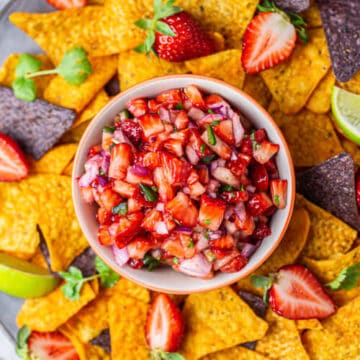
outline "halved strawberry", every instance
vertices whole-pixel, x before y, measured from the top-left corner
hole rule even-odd
[[[244,70],[250,74],[254,74],[270,68],[287,59],[294,50],[296,41],[296,30],[289,17],[283,12],[262,12],[255,16],[247,27],[243,39],[243,47],[241,60]]]
[[[127,183],[127,182],[120,180],[115,180],[113,183],[113,190],[119,194],[123,197],[127,198],[131,198],[134,197],[136,192],[138,188],[136,185]]]
[[[186,98],[190,100],[192,105],[203,110],[207,110],[207,107],[205,103],[202,95],[200,91],[197,86],[193,85],[189,85],[183,89],[184,95],[185,93]]]
[[[177,112],[174,122],[175,127],[179,130],[182,130],[187,128],[189,123],[189,118],[186,111],[184,110],[179,110],[181,111]]]
[[[164,131],[164,126],[158,114],[148,113],[150,114],[145,114],[140,117],[139,118],[139,122],[144,134],[145,138],[148,139],[152,136],[160,133]]]
[[[331,298],[324,290],[321,284],[316,278],[308,269],[301,265],[286,265],[279,269],[277,273],[274,277],[272,285],[269,292],[269,303],[273,311],[282,316],[291,319],[299,319],[326,318],[336,312],[336,306]]]
[[[213,125],[213,129],[216,135],[220,137],[223,140],[229,145],[234,145],[234,138],[232,121],[230,120],[222,120],[224,121],[220,121],[218,125]]]
[[[174,198],[174,191],[170,183],[166,177],[165,178],[164,172],[162,168],[159,167],[155,169],[153,173],[154,181],[157,187],[160,201],[166,203]]]
[[[215,142],[211,144],[209,138],[208,133],[209,132],[205,131],[201,134],[201,138],[206,144],[208,147],[222,158],[226,160],[230,159],[232,151],[232,150],[229,145],[228,146],[225,142],[215,135],[214,134]]]
[[[8,136],[4,134],[0,134],[0,181],[15,181],[20,180],[24,178],[28,175],[29,171],[29,166],[25,157],[22,151],[18,145],[13,139]]]
[[[152,239],[141,237],[135,237],[127,246],[127,250],[130,257],[130,258],[137,259],[143,259],[143,258],[148,251],[154,247],[154,242]]]
[[[166,204],[165,208],[175,219],[179,221],[182,225],[192,227],[196,225],[198,217],[198,210],[189,197],[183,193],[184,192],[179,191],[176,196],[176,197]]]
[[[286,207],[287,186],[287,180],[271,180],[270,183],[270,188],[272,200],[273,203],[277,208],[282,209]]]
[[[250,174],[257,191],[267,191],[269,187],[269,178],[268,173],[265,166],[261,164],[254,164],[254,166],[252,166]]]
[[[61,10],[84,7],[87,3],[87,0],[46,0],[48,4],[60,10]]]
[[[146,99],[142,98],[139,98],[135,99],[131,99],[127,104],[127,108],[131,114],[135,117],[139,117],[145,114],[148,110],[147,102]]]
[[[32,331],[28,340],[27,345],[28,343],[29,354],[31,358],[42,360],[79,360],[79,357],[75,348],[72,343],[69,339],[59,332],[44,332]]]
[[[184,325],[179,308],[175,305],[169,296],[165,294],[158,294],[155,298],[147,315],[145,330],[146,340],[151,350],[156,351],[174,352],[178,349],[182,341],[184,333]]]
[[[116,225],[114,230],[115,230],[113,235],[115,238],[116,244],[120,249],[126,246],[132,239],[141,229],[141,224],[144,216],[142,212],[139,211],[119,218],[117,223],[113,223]]]
[[[237,272],[239,271],[247,264],[248,260],[247,258],[240,253],[240,254],[231,259],[229,262],[224,265],[220,267],[220,271],[229,273],[233,272]]]
[[[191,170],[191,164],[179,159],[175,156],[164,152],[159,153],[160,158],[160,162],[163,169],[164,170],[164,174],[170,184],[174,186],[181,185],[186,182],[187,179]]]
[[[130,145],[125,143],[115,144],[111,151],[111,156],[109,170],[109,177],[112,178],[122,180],[124,179],[127,173],[127,169],[131,164],[133,157],[132,149]]]
[[[203,194],[201,198],[199,214],[199,224],[208,229],[215,231],[219,229],[223,220],[226,208],[226,204],[223,200],[219,199],[214,199],[205,194]]]
[[[270,208],[273,204],[271,200],[268,195],[264,192],[260,192],[253,195],[250,199],[247,204],[247,208],[251,215],[256,216],[262,215],[266,210]]]
[[[268,141],[264,141],[260,144],[257,144],[254,151],[253,150],[253,155],[255,159],[258,163],[263,164],[267,163],[279,150],[280,146],[278,144],[274,144]]]
[[[181,104],[182,102],[181,92],[180,89],[169,89],[171,90],[166,90],[162,92],[158,95],[156,97],[156,101],[160,103],[164,103],[174,105]]]
[[[210,247],[213,251],[214,249],[221,250],[231,250],[235,247],[235,243],[234,238],[230,235],[226,235],[217,239],[210,241]]]

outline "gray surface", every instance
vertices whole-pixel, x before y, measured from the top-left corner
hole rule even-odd
[[[41,49],[29,38],[24,33],[19,30],[8,21],[8,15],[15,11],[32,12],[47,12],[53,10],[53,8],[47,4],[45,0],[14,0],[10,1],[4,0],[0,0],[0,63],[2,63],[7,56],[12,53],[40,53]],[[0,321],[5,327],[13,338],[16,338],[17,328],[15,321],[16,315],[23,301],[23,300],[9,296],[0,292]]]

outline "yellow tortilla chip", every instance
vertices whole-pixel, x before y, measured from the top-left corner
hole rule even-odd
[[[250,22],[255,12],[258,1],[256,0],[243,0],[239,1],[233,0],[225,0],[221,1],[213,0],[179,0],[175,3],[192,14],[200,23],[205,30],[219,32],[224,36],[227,48],[241,48],[243,35],[247,26]]]
[[[17,316],[16,322],[19,327],[26,325],[32,330],[43,331],[43,332],[55,330],[63,324],[72,316],[76,313],[95,297],[95,295],[91,287],[88,283],[85,283],[81,292],[80,299],[72,301],[64,297],[60,287],[46,296],[34,299],[26,299]]]
[[[106,289],[107,294],[110,295],[115,296],[119,294],[126,296],[131,297],[137,300],[145,303],[149,303],[150,301],[150,294],[149,290],[132,282],[131,281],[124,278],[121,278],[113,287]]]
[[[280,244],[271,256],[260,268],[256,270],[254,274],[259,275],[267,275],[275,272],[281,267],[285,265],[294,263],[303,249],[307,240],[310,228],[310,220],[309,213],[303,208],[299,208],[294,210],[292,217],[287,230]],[[251,276],[240,280],[237,284],[238,288],[255,294],[262,295],[263,290],[255,288],[251,283]]]
[[[244,347],[238,346],[231,348],[227,349],[211,354],[201,358],[201,360],[227,360],[231,359],[242,360],[266,360],[267,358],[260,354],[254,351],[252,351]]]
[[[185,318],[193,317],[193,319],[201,324],[205,324],[225,343],[226,347],[231,347],[244,342],[253,341],[262,338],[265,334],[268,327],[265,321],[255,315],[251,308],[229,287],[226,287],[205,293],[197,294],[192,294],[186,299],[183,311]]]
[[[349,226],[336,217],[297,194],[297,203],[307,209],[310,214],[311,224],[308,239],[303,251],[302,255],[315,259],[326,259],[337,254],[344,254],[349,251],[353,243],[357,236],[357,232]]]
[[[322,23],[318,6],[317,5],[316,0],[311,0],[310,5],[308,9],[301,13],[302,18],[303,17],[309,28],[321,27]]]
[[[120,85],[122,91],[128,89],[128,88],[141,82],[152,78],[161,76],[186,73],[187,69],[183,63],[169,62],[152,55],[140,54],[133,51],[129,51],[120,54],[119,57],[118,70]]]
[[[267,86],[272,94],[273,98],[278,102],[279,108],[283,113],[290,114],[297,113],[304,106],[322,78],[323,78],[329,69],[331,64],[324,33],[322,29],[308,30],[309,40],[307,44],[298,44],[289,59],[281,63],[273,68],[260,73]]]
[[[35,210],[37,206],[37,200],[29,193],[29,189],[25,189],[22,185],[22,182],[11,182],[13,183],[0,182],[0,201],[1,205],[0,218],[0,251],[22,259],[29,259],[36,253],[40,241],[39,234],[37,230],[38,214]]]
[[[85,347],[86,354],[86,358],[83,360],[110,360],[110,356],[104,349],[99,346],[86,344]]]
[[[311,111],[320,114],[328,112],[330,109],[331,95],[332,89],[335,83],[335,77],[331,69],[330,69],[326,76],[322,79],[314,91],[306,104],[306,108]]]
[[[345,138],[341,138],[341,142],[342,146],[346,152],[347,152],[351,155],[353,159],[355,164],[359,165],[360,163],[360,149],[358,145],[357,145],[353,142]]]
[[[19,60],[20,54],[11,54],[5,61],[2,66],[0,70],[0,85],[11,87],[12,84],[16,77],[16,69]],[[33,79],[35,81],[36,89],[36,95],[39,99],[43,97],[43,93],[45,89],[49,83],[54,77],[53,75],[48,75],[46,76],[40,76]],[[54,67],[47,55],[43,54],[33,55],[36,58],[41,61],[42,64],[40,70],[46,70],[54,68]]]
[[[245,77],[245,73],[240,62],[241,54],[241,50],[237,49],[230,50],[227,50],[207,56],[186,61],[185,64],[189,71],[197,75],[201,75],[211,77],[222,80],[241,89],[243,86]]]
[[[296,326],[295,321],[284,318],[277,315],[268,309],[266,316],[266,319],[269,324],[269,330],[264,337],[257,342],[255,350],[261,353],[269,359],[275,359],[279,360],[283,359],[290,360],[310,360],[302,344],[301,339]]]
[[[87,360],[85,345],[86,344],[82,343],[72,331],[72,330],[65,325],[64,325],[58,330],[71,341],[78,355],[80,360]]]
[[[82,47],[91,56],[105,56],[119,53],[133,48],[143,41],[145,37],[145,32],[133,24],[139,18],[151,16],[152,1],[146,0],[135,0],[123,1],[109,0],[105,6],[88,6],[43,14],[29,13],[14,13],[10,15],[9,20],[36,41],[39,45],[49,56],[55,64],[59,64],[66,51],[77,46]]]
[[[109,324],[112,354],[112,360],[131,360],[135,359],[140,360],[148,360],[149,354],[149,350],[145,338],[144,326],[148,309],[148,305],[143,302],[134,299],[117,293],[115,296],[112,296],[108,304]]]
[[[272,96],[266,85],[260,75],[252,75],[246,74],[243,90],[245,92],[255,99],[259,104],[265,108],[267,108],[270,103]]]
[[[90,120],[108,103],[110,99],[105,90],[102,89],[92,100],[84,109],[79,115],[78,117],[72,126],[72,128],[74,128],[85,122],[89,121]]]
[[[300,167],[308,167],[316,165],[343,151],[339,140],[334,129],[332,122],[328,116],[324,114],[317,114],[305,109],[294,115],[286,115],[280,111],[277,103],[273,100],[269,108],[270,113],[282,131],[288,143],[292,157],[295,166]]]
[[[30,260],[30,262],[47,270],[49,269],[45,258],[40,248],[41,247],[38,247],[34,255]]]
[[[73,159],[65,168],[62,172],[62,175],[70,176],[71,178],[72,174],[74,163]]]
[[[307,319],[303,320],[295,320],[295,323],[298,330],[302,330],[317,329],[322,329],[322,326],[319,320],[315,319]]]
[[[78,86],[72,85],[66,82],[64,78],[59,75],[54,78],[44,92],[44,99],[54,104],[73,109],[77,112],[81,112],[91,100],[113,76],[116,72],[117,62],[117,56],[109,56],[105,57],[94,58],[90,60],[92,67],[92,73],[85,81],[85,82]]]
[[[66,144],[64,145],[60,145],[53,148],[49,151],[39,160],[35,160],[29,156],[30,169],[31,173],[38,174],[58,174],[60,175],[73,158],[76,152],[78,144]]]
[[[360,94],[360,71],[359,71],[347,82],[341,83],[341,82],[336,85],[338,85],[342,88],[348,91],[353,93]]]
[[[82,136],[90,122],[91,121],[86,121],[81,124],[75,128],[69,129],[66,133],[65,131],[64,135],[60,138],[59,143],[65,144],[63,143],[78,143],[81,139]]]
[[[225,40],[221,33],[215,32],[211,32],[211,31],[207,33],[211,38],[213,41],[215,45],[215,50],[216,52],[223,51],[225,48]]]

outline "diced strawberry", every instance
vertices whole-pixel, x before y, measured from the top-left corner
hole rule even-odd
[[[265,129],[257,129],[254,134],[254,138],[257,143],[260,144],[264,141],[267,140],[267,136],[266,131]]]
[[[250,160],[248,157],[249,156],[243,155],[245,156],[238,156],[238,158],[233,160],[230,160],[227,165],[227,166],[233,174],[239,177],[244,174],[246,173]]]
[[[174,186],[181,185],[186,182],[187,179],[191,170],[191,164],[182,160],[178,159],[177,157],[167,153],[161,151],[160,156],[160,162],[162,167],[164,171],[164,174],[170,184]]]
[[[239,271],[247,264],[248,260],[247,258],[240,253],[240,254],[235,257],[226,264],[221,267],[220,266],[220,271],[229,273],[233,272],[237,272]]]
[[[260,144],[257,144],[254,151],[253,150],[253,155],[256,161],[261,164],[265,164],[267,162],[278,152],[280,148],[278,144],[274,144],[268,141],[264,141]]]
[[[220,197],[228,203],[235,204],[241,201],[242,202],[244,202],[248,200],[249,199],[249,195],[247,191],[245,190],[239,190],[241,191],[237,191],[225,192],[221,193]]]
[[[139,144],[141,141],[143,132],[141,127],[140,124],[130,119],[126,119],[120,122],[120,127],[123,132],[134,145]]]
[[[247,204],[247,208],[251,215],[256,216],[262,215],[268,209],[273,205],[271,200],[268,195],[264,192],[260,192],[253,195],[250,199]]]
[[[85,202],[90,204],[94,202],[94,194],[93,189],[90,185],[89,187],[79,187],[80,192],[81,196],[81,197]]]
[[[253,155],[253,144],[251,138],[248,136],[247,136],[243,138],[240,144],[240,152],[246,155],[251,156]]]
[[[154,181],[158,189],[159,198],[162,202],[166,203],[174,198],[174,191],[170,183],[166,177],[164,173],[164,170],[160,167],[159,167],[154,170],[153,177],[154,175]]]
[[[102,133],[102,149],[106,151],[106,152],[110,152],[110,145],[112,144],[113,134],[108,132],[104,131]]]
[[[196,225],[198,217],[198,210],[189,197],[183,193],[184,192],[179,191],[173,200],[167,203],[165,208],[173,217],[183,225],[186,226],[192,227]]]
[[[232,151],[229,145],[228,145],[218,137],[215,134],[215,145],[211,145],[209,140],[207,131],[204,131],[201,136],[201,138],[206,144],[208,147],[222,158],[226,160],[230,159]]]
[[[176,351],[182,342],[184,331],[184,325],[179,308],[175,305],[169,296],[165,294],[158,294],[154,300],[152,305],[147,315],[145,328],[146,340],[151,350],[159,350],[167,352],[172,352]]]
[[[141,183],[146,185],[151,186],[153,185],[153,181],[151,172],[149,171],[145,171],[145,170],[149,170],[141,166],[140,169],[143,168],[144,172],[144,176],[140,170],[140,172],[136,169],[139,169],[139,166],[135,165],[131,167],[128,167],[126,175],[125,181],[131,184],[136,184],[134,185]]]
[[[139,120],[140,125],[143,131],[143,133],[146,139],[148,139],[152,136],[160,133],[164,131],[165,129],[163,124],[158,114],[154,114],[150,113],[152,114],[145,114],[140,117]]]
[[[274,159],[271,159],[263,165],[265,166],[268,172],[270,180],[271,179],[278,179],[279,177],[279,173],[275,162]]]
[[[158,113],[159,110],[162,105],[163,104],[159,103],[154,99],[150,99],[149,101],[148,99],[148,108],[150,113]]]
[[[142,98],[136,98],[138,99],[133,99],[128,102],[127,107],[127,108],[132,115],[137,118],[144,115],[147,112],[148,108],[146,99]]]
[[[98,192],[98,198],[97,200],[98,204],[106,210],[110,212],[111,212],[112,208],[119,204],[121,201],[122,203],[122,198],[117,192],[113,191],[111,187],[110,186],[106,186],[102,191]]]
[[[146,201],[140,191],[138,187],[137,189],[134,196],[128,199],[128,213],[133,213],[137,212],[141,210],[145,207],[151,207],[154,205],[151,203]]]
[[[123,217],[119,218],[114,236],[115,236],[116,245],[121,249],[121,248],[125,247],[140,230],[142,221],[144,216],[142,212],[136,212]]]
[[[223,220],[226,208],[226,204],[223,200],[219,199],[214,199],[205,194],[203,194],[201,198],[199,214],[199,224],[204,227],[214,231],[218,230]]]
[[[111,223],[112,214],[111,211],[109,211],[102,207],[99,207],[97,211],[96,218],[99,224],[102,225],[110,225]]]
[[[165,103],[173,105],[181,104],[182,102],[181,92],[180,89],[169,89],[171,90],[166,90],[162,92],[158,95],[156,97],[156,101],[160,103]]]
[[[136,192],[138,188],[136,185],[127,183],[127,182],[120,180],[115,180],[113,183],[113,190],[119,194],[123,197],[127,198],[131,198],[134,197]]]
[[[154,243],[151,239],[142,237],[135,237],[127,246],[127,250],[130,257],[130,258],[137,259],[142,259],[148,251],[154,247]]]
[[[210,179],[209,171],[208,167],[204,166],[202,166],[198,168],[199,181],[204,185],[207,185],[209,183]]]
[[[18,145],[13,139],[8,136],[4,134],[0,134],[0,181],[16,181],[20,180],[24,178],[28,175],[29,171],[29,166],[24,154]]]
[[[108,230],[110,226],[106,225],[100,225],[98,230],[97,237],[100,244],[104,246],[110,246],[114,244],[114,240],[111,236]]]
[[[336,306],[334,302],[324,290],[320,283],[312,273],[308,269],[301,265],[286,265],[279,269],[275,277],[274,282],[269,291],[269,303],[273,311],[279,315],[291,319],[299,319],[326,318],[336,312]]]
[[[254,164],[254,166],[252,166],[250,174],[253,181],[253,186],[254,184],[257,190],[258,191],[267,191],[269,187],[269,177],[265,166],[261,164]]]
[[[91,147],[90,148],[88,152],[88,159],[89,159],[98,154],[102,151],[102,146],[100,145],[95,145]]]
[[[230,120],[224,120],[219,122],[219,125],[217,125],[213,126],[213,129],[216,135],[223,140],[229,145],[234,145],[234,138],[232,121]]]
[[[180,242],[184,250],[184,257],[187,258],[191,258],[195,255],[196,251],[195,245],[193,240],[191,236],[183,233],[177,233],[177,236],[180,240]]]
[[[264,223],[259,223],[256,227],[252,235],[252,238],[255,240],[262,240],[266,237],[271,235],[271,229]]]
[[[133,156],[131,145],[124,143],[114,145],[111,151],[111,156],[109,170],[109,177],[112,178],[122,180],[125,178],[128,168],[131,164]]]
[[[135,269],[140,269],[144,267],[144,263],[143,263],[142,259],[134,259],[130,258],[128,262],[129,266],[130,266]]]
[[[168,139],[163,143],[163,147],[168,151],[178,156],[178,157],[182,157],[184,153],[184,151],[181,140],[172,139]]]
[[[179,130],[182,130],[187,128],[189,123],[189,119],[187,114],[185,110],[180,110],[176,115],[174,122],[175,127]]]
[[[180,258],[180,259],[185,257],[185,250],[182,244],[181,243],[179,238],[172,236],[171,237],[167,239],[162,243],[161,247],[165,252],[173,257],[175,257]]]
[[[198,181],[192,184],[188,185],[188,187],[190,191],[190,196],[195,199],[206,192],[206,188]]]
[[[237,214],[235,217],[235,224],[238,229],[242,231],[243,236],[248,236],[252,235],[255,229],[255,224],[253,216],[252,216],[247,212],[245,212],[240,218]]]
[[[160,165],[160,161],[159,154],[156,152],[147,152],[144,156],[142,162],[144,166],[151,170],[153,170]]]
[[[163,132],[162,132],[157,135],[151,138],[149,142],[147,139],[144,139],[144,141],[148,141],[144,144],[143,145],[143,150],[147,152],[159,152],[161,149],[164,142],[165,141],[168,139],[170,134]]]
[[[210,247],[213,251],[214,249],[221,250],[231,250],[235,247],[235,243],[234,238],[230,235],[226,235],[211,241],[210,243]]]
[[[61,10],[84,7],[87,3],[87,0],[46,0],[48,4],[60,10]]]
[[[156,232],[156,223],[164,221],[163,220],[162,213],[159,211],[155,209],[152,209],[147,212],[142,222],[141,227],[146,230],[152,233]]]
[[[183,89],[185,96],[191,101],[192,105],[203,110],[207,110],[207,107],[205,103],[201,93],[199,89],[194,85],[189,85]]]
[[[45,360],[79,360],[78,354],[73,344],[69,339],[59,332],[44,332],[32,331],[28,339],[27,344],[29,351],[29,358],[36,359]]]
[[[287,180],[271,180],[270,183],[270,190],[273,204],[277,207],[277,208],[282,209],[286,207],[287,187]]]
[[[175,229],[176,225],[176,224],[172,217],[169,213],[165,212],[164,214],[163,212],[163,218],[169,233]]]
[[[187,182],[188,186],[189,185],[196,183],[199,179],[199,176],[195,169],[192,169],[188,177],[186,182]]]

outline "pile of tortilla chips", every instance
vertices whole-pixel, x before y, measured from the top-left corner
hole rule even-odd
[[[46,54],[39,56],[45,70],[59,63],[66,50],[80,45],[88,52],[93,68],[91,76],[80,86],[69,85],[60,76],[49,76],[36,79],[39,98],[75,110],[78,118],[57,144],[39,160],[29,157],[30,174],[27,179],[14,183],[0,183],[0,250],[54,271],[65,270],[87,247],[74,213],[71,197],[71,176],[74,155],[81,137],[90,121],[111,98],[105,90],[106,83],[115,76],[120,80],[120,89],[124,90],[144,80],[163,75],[192,73],[221,79],[248,93],[270,112],[283,132],[297,168],[314,166],[345,150],[351,154],[356,164],[360,162],[360,149],[336,131],[330,115],[330,93],[335,80],[318,9],[315,0],[303,14],[309,26],[307,44],[299,43],[290,58],[281,64],[258,75],[245,75],[240,62],[243,35],[256,10],[257,0],[180,0],[176,3],[191,13],[217,42],[218,53],[180,63],[171,63],[154,57],[136,53],[132,49],[144,39],[144,32],[133,25],[135,20],[152,14],[152,0],[89,1],[89,6],[46,14],[13,13],[9,20],[26,33],[40,45]],[[339,306],[338,313],[326,320],[289,320],[280,317],[268,310],[262,318],[238,295],[238,291],[262,295],[262,291],[253,287],[248,277],[231,286],[201,294],[172,297],[181,307],[186,329],[184,340],[180,352],[188,360],[336,359],[360,359],[360,345],[356,339],[360,336],[360,286],[350,291],[339,290],[329,292]],[[48,295],[37,299],[26,300],[17,317],[17,323],[39,331],[59,331],[72,340],[81,360],[111,359],[128,360],[148,359],[149,353],[144,334],[144,323],[153,293],[125,279],[121,279],[113,288],[103,290],[96,279],[82,287],[81,298],[73,302],[65,298],[59,287]],[[324,283],[331,281],[343,268],[360,261],[360,249],[357,232],[339,219],[299,195],[289,227],[282,242],[271,257],[255,273],[264,276],[284,265],[299,262],[305,264]],[[11,86],[19,56],[13,53],[4,63],[0,71],[0,85]],[[336,84],[357,94],[360,90],[360,72],[348,82]],[[48,251],[48,260],[40,250],[45,244]]]

